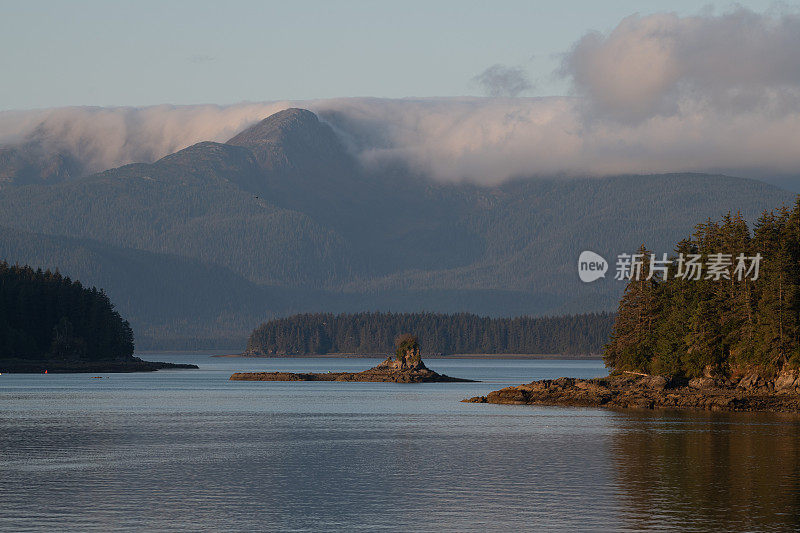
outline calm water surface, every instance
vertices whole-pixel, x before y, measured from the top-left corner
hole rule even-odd
[[[800,527],[800,419],[796,416],[628,411],[465,404],[458,401],[508,385],[561,376],[590,377],[605,374],[600,361],[464,360],[429,359],[429,367],[450,375],[484,380],[480,383],[430,384],[229,382],[233,370],[348,371],[369,368],[378,360],[317,358],[284,360],[212,358],[205,355],[148,355],[148,359],[198,363],[200,371],[163,371],[145,374],[112,374],[96,380],[87,375],[0,375],[0,529],[14,531],[40,530],[388,530],[467,531],[522,529],[617,530],[794,530]]]

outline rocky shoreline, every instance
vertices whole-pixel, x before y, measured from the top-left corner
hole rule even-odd
[[[488,394],[463,400],[464,402],[501,404],[656,409],[687,409],[721,411],[745,411],[800,412],[800,379],[796,370],[783,373],[773,379],[768,379],[752,374],[732,379],[726,378],[700,377],[689,380],[669,379],[662,376],[623,374],[588,380],[564,377],[554,380],[542,380],[523,385],[504,388]]]
[[[18,360],[6,360],[0,361],[0,373],[115,373],[148,372],[164,369],[197,369],[198,365],[177,363],[145,361],[135,357],[130,360],[102,361],[76,361],[62,360],[40,361]]]
[[[296,373],[284,372],[242,372],[231,375],[229,379],[237,381],[325,381],[348,382],[381,382],[404,383],[432,383],[455,382],[474,382],[474,380],[452,377],[435,372],[429,369],[421,362],[408,366],[399,364],[395,360],[388,358],[377,366],[367,370],[359,372]]]

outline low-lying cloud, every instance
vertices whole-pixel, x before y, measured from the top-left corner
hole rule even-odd
[[[0,143],[18,142],[27,136],[39,137],[57,148],[71,151],[93,171],[136,161],[151,161],[201,140],[223,141],[254,122],[289,106],[307,107],[329,122],[368,166],[398,160],[439,180],[465,180],[491,185],[515,176],[594,176],[625,173],[718,171],[747,176],[798,174],[800,162],[800,21],[795,14],[763,15],[742,8],[726,14],[689,17],[666,14],[627,17],[608,34],[591,33],[581,38],[565,56],[559,73],[573,81],[574,95],[566,97],[526,98],[501,96],[519,94],[520,81],[510,78],[510,89],[497,81],[497,96],[488,98],[383,99],[351,98],[296,102],[247,103],[228,106],[158,106],[139,108],[66,108],[36,111],[0,113]],[[487,86],[492,92],[492,76],[487,76]]]

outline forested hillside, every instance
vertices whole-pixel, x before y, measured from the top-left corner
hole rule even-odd
[[[106,294],[94,288],[85,288],[78,282],[62,276],[57,272],[34,270],[29,267],[11,266],[0,260],[0,359],[41,360],[77,360],[87,361],[132,359],[134,347],[132,329],[114,308]]]
[[[782,208],[762,214],[751,231],[742,216],[729,214],[719,222],[708,221],[698,224],[692,237],[678,243],[674,262],[665,273],[661,270],[648,277],[650,267],[646,263],[641,279],[631,279],[621,300],[612,338],[604,353],[606,364],[613,369],[692,377],[707,375],[738,375],[753,371],[766,375],[773,375],[785,367],[800,368],[800,198],[792,208]],[[724,276],[709,270],[687,277],[688,268],[679,276],[679,256],[699,255],[702,264],[720,260],[729,263]],[[746,258],[761,257],[757,271],[752,269],[753,260],[744,264],[746,270],[738,270],[740,253]]]
[[[373,313],[335,314],[330,313],[300,314],[266,322],[254,330],[248,341],[246,353],[253,355],[283,356],[306,355],[322,355],[330,353],[371,354],[390,353],[397,337],[403,334],[419,336],[422,354],[541,354],[588,355],[599,354],[608,339],[613,321],[613,315],[602,313],[548,317],[489,318],[466,313],[448,314],[424,313]]]
[[[92,240],[40,234],[17,229],[0,227],[0,257],[17,258],[20,263],[33,264],[52,271],[59,270],[72,276],[78,272],[85,285],[102,287],[132,324],[136,332],[137,349],[151,349],[155,347],[198,349],[206,347],[238,348],[252,329],[254,323],[275,316],[274,310],[290,311],[288,298],[281,291],[252,283],[222,267],[179,256],[118,247]]]
[[[299,312],[381,310],[455,312],[462,311],[491,316],[559,314],[613,309],[623,285],[608,279],[585,285],[578,280],[574,261],[587,248],[608,258],[646,242],[655,249],[666,249],[692,232],[692,219],[720,216],[729,209],[739,210],[747,220],[753,220],[765,209],[791,200],[790,193],[754,180],[693,174],[599,178],[519,179],[489,188],[463,183],[438,183],[405,167],[365,168],[348,152],[333,130],[310,112],[292,108],[267,118],[225,143],[201,142],[150,164],[131,164],[90,176],[62,181],[18,178],[0,190],[0,257],[10,262],[41,264],[106,287],[150,347],[179,347],[194,340],[219,346],[240,345],[253,325],[271,317]]]

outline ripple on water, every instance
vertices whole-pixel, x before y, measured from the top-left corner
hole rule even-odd
[[[800,493],[798,419],[791,416],[649,412],[463,404],[457,401],[511,383],[562,375],[601,375],[600,363],[537,361],[448,361],[430,365],[448,374],[488,380],[492,383],[419,385],[310,383],[233,383],[226,380],[236,362],[197,360],[201,371],[112,377],[100,385],[74,376],[11,376],[0,392],[0,529],[17,531],[62,529],[241,530],[498,530],[502,529],[735,530],[781,530],[800,525],[796,495]],[[354,364],[352,360],[250,362],[259,369],[303,371],[326,363],[334,370]]]

